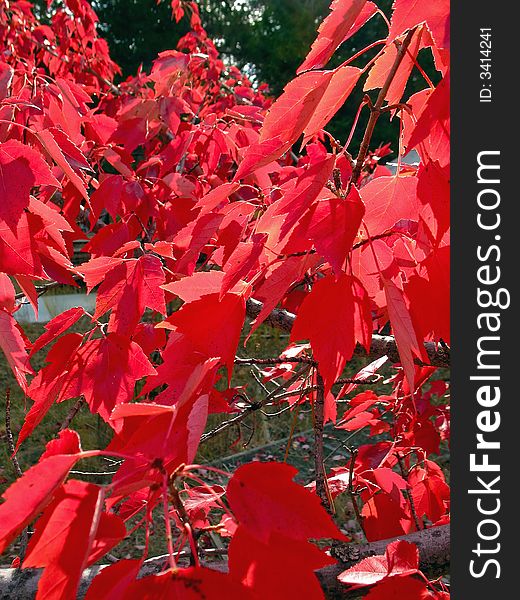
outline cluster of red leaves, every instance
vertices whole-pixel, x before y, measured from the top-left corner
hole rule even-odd
[[[234,397],[214,385],[230,379],[250,297],[264,304],[251,329],[256,329],[278,305],[296,314],[285,362],[265,376],[290,381],[288,403],[314,402],[313,394],[299,391],[310,381],[294,380],[294,356],[313,356],[325,385],[325,418],[352,432],[368,426],[372,434],[386,434],[383,441],[361,447],[350,463],[330,474],[328,484],[331,497],[347,490],[360,496],[363,527],[369,541],[399,535],[448,520],[449,492],[442,471],[430,457],[448,436],[449,412],[441,401],[447,386],[432,377],[423,342],[449,342],[449,2],[395,1],[388,34],[378,54],[361,69],[347,64],[325,69],[336,49],[372,18],[382,18],[376,4],[365,0],[335,0],[299,72],[274,103],[234,67],[226,67],[203,29],[196,4],[184,0],[171,2],[174,18],[190,18],[192,31],[173,50],[160,53],[151,69],[114,86],[117,69],[96,29],[97,18],[87,0],[68,0],[55,12],[51,28],[38,22],[25,0],[11,0],[0,5],[0,344],[20,386],[32,401],[16,446],[23,444],[54,403],[79,397],[114,430],[108,448],[83,452],[77,435],[68,429],[50,443],[39,461],[5,492],[0,511],[1,551],[39,515],[23,567],[44,567],[37,598],[74,598],[81,573],[130,533],[129,520],[140,514],[148,536],[152,509],[163,504],[173,567],[171,518],[178,528],[180,546],[193,541],[192,527],[210,527],[231,538],[227,575],[196,566],[135,581],[143,558],[122,561],[104,570],[95,580],[88,598],[323,598],[313,571],[332,562],[329,556],[308,542],[310,538],[344,538],[311,492],[293,483],[294,469],[284,465],[251,464],[238,469],[225,489],[202,482],[193,463],[209,412],[237,412]],[[384,91],[379,106],[401,120],[400,153],[416,148],[420,166],[399,164],[396,175],[377,162],[388,149],[365,153],[356,160],[323,130],[357,85]],[[359,344],[369,351],[372,335],[389,322],[400,356],[390,395],[364,392],[350,399],[348,411],[337,421],[336,401],[357,388],[354,382],[333,393],[333,387]],[[445,594],[419,576],[417,556],[407,545],[397,544],[370,567],[371,576],[360,575],[366,564],[341,576],[344,583],[374,584],[370,598],[444,598]],[[47,281],[77,286],[80,281],[97,290],[95,314],[74,307],[52,320],[41,337],[32,344],[14,318],[22,295],[37,313],[38,294]],[[123,460],[110,484],[102,486],[66,478],[77,460],[102,454]],[[425,77],[425,88],[402,103],[406,85],[423,49],[431,51],[440,81],[436,87]],[[72,264],[73,241],[84,239],[91,260],[77,267]],[[45,366],[34,374],[29,358],[52,342]],[[67,331],[84,316],[92,325],[84,335]],[[385,361],[377,360],[358,373],[360,379],[375,374]],[[182,511],[173,501],[183,480],[186,505]],[[221,515],[218,527],[209,517],[211,510]],[[303,136],[300,157],[292,147]]]

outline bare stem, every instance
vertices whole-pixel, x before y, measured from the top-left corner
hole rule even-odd
[[[235,357],[235,365],[264,365],[268,366],[271,365],[275,365],[287,363],[291,363],[297,364],[301,363],[315,365],[315,361],[309,357],[300,357],[286,358],[280,357],[266,358],[244,357],[246,358],[239,357]]]
[[[391,84],[406,53],[415,32],[415,28],[409,31],[403,42],[399,46],[395,60],[373,106],[370,106],[371,113],[367,125],[351,177],[349,185],[357,185],[369,147],[375,126],[382,111],[382,107]]]
[[[190,560],[190,566],[194,566],[196,567],[200,566],[199,553],[195,535],[192,529],[191,523],[187,512],[180,496],[179,491],[175,486],[174,480],[172,481],[169,487],[171,499],[179,519],[182,524],[186,535],[189,541],[191,551]]]
[[[6,437],[8,450],[11,456],[11,459],[15,473],[18,478],[22,477],[23,473],[16,455],[13,435],[11,427],[11,411],[10,392],[10,388],[6,388],[6,395],[5,421],[6,431]],[[20,564],[22,563],[26,552],[29,539],[29,531],[26,527],[22,532],[20,538]]]
[[[417,531],[421,531],[424,527],[421,524],[417,513],[413,497],[409,489],[403,490],[403,494],[408,502],[410,509]],[[404,459],[402,455],[397,454],[398,462],[401,473],[406,482],[408,479],[408,473],[404,463]]]
[[[202,436],[200,443],[202,444],[216,435],[239,423],[252,413],[262,408],[268,402],[275,397],[278,392],[283,388],[295,382],[304,374],[300,371],[294,374],[289,380],[285,381],[276,387],[267,397],[260,401],[252,403],[240,413],[234,417],[222,423]]]
[[[84,398],[81,396],[71,408],[60,426],[58,431],[62,431],[70,426],[70,424],[85,402]]]
[[[361,515],[357,501],[357,497],[353,487],[353,480],[355,464],[357,456],[357,449],[351,449],[351,458],[349,468],[348,494],[350,498],[354,511],[357,521],[361,530],[366,538],[366,533],[364,527],[363,520],[363,516]]]
[[[326,510],[332,514],[332,506],[328,491],[327,481],[325,465],[323,439],[324,425],[325,392],[323,378],[318,371],[316,377],[316,397],[314,405],[314,456],[315,470],[316,492]]]

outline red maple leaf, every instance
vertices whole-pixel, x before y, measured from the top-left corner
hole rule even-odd
[[[60,187],[59,183],[52,174],[50,168],[41,155],[34,149],[16,140],[7,140],[0,145],[0,221],[4,221],[11,229],[15,231],[23,211],[29,204],[29,198],[32,188],[38,185],[48,185],[56,187]]]
[[[267,543],[273,534],[279,534],[294,540],[306,541],[310,538],[329,537],[346,540],[345,536],[340,532],[315,495],[293,481],[297,471],[294,467],[280,463],[252,463],[239,467],[228,483],[227,498],[235,516],[239,522],[250,534],[263,543]]]

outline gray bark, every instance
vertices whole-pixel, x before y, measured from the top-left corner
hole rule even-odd
[[[421,571],[431,578],[436,578],[446,574],[449,570],[450,560],[450,525],[433,527],[395,538],[373,542],[359,546],[355,546],[342,543],[334,543],[331,552],[332,556],[338,560],[337,564],[319,570],[317,574],[327,600],[336,600],[343,599],[354,600],[361,597],[366,593],[367,589],[349,591],[345,585],[338,581],[337,576],[360,560],[369,556],[384,554],[386,547],[396,539],[406,540],[417,545],[419,552],[419,564]]]
[[[357,590],[351,591],[337,579],[339,574],[363,558],[368,556],[384,554],[386,546],[397,538],[392,538],[357,546],[340,543],[334,543],[331,552],[332,556],[338,560],[337,564],[321,569],[316,573],[327,599],[332,600],[346,599],[351,600],[361,597],[364,591]],[[421,570],[430,577],[437,577],[448,572],[450,559],[450,536],[449,525],[443,525],[415,532],[398,538],[415,543],[419,550]],[[0,569],[0,600],[32,600],[35,595],[41,570],[37,569]],[[167,568],[167,561],[165,556],[145,561],[139,576],[153,575]],[[83,598],[92,580],[106,565],[101,565],[86,569],[83,574],[77,598]],[[221,571],[227,571],[226,562],[208,562],[206,566]]]
[[[382,356],[387,355],[392,362],[400,362],[399,355],[394,337],[374,334],[372,340],[370,351],[368,357],[373,360]],[[430,362],[425,364],[437,367],[450,367],[450,352],[448,347],[439,345],[433,342],[425,342],[424,346]],[[296,316],[292,313],[282,309],[274,309],[264,321],[269,325],[290,333]],[[254,299],[249,299],[246,305],[247,315],[251,318],[256,318],[260,313],[263,307],[262,303]],[[355,354],[367,356],[365,349],[358,344],[355,350]],[[425,365],[417,358],[416,363],[420,365]]]

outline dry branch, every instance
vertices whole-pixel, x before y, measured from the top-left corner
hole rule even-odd
[[[370,352],[367,356],[365,349],[360,345],[356,345],[355,354],[365,356],[373,360],[382,356],[387,355],[392,362],[400,362],[399,356],[394,336],[386,336],[373,334]],[[439,345],[433,342],[425,342],[424,346],[429,359],[428,365],[436,367],[444,367],[449,368],[450,364],[450,349],[446,346]],[[283,331],[290,332],[296,317],[293,313],[282,309],[274,309],[265,320],[266,324]],[[261,312],[263,305],[260,301],[251,298],[247,301],[246,308],[248,317],[255,319]],[[37,288],[38,296],[61,284],[56,282],[52,282]],[[17,300],[25,297],[25,293],[21,292],[15,296]],[[425,365],[418,358],[414,361],[419,365]],[[77,280],[82,280],[78,275]]]
[[[380,357],[387,355],[392,362],[400,362],[398,351],[394,337],[374,334],[372,340],[370,352],[367,357],[373,360]],[[438,345],[433,342],[425,342],[424,346],[429,359],[428,365],[439,367],[450,367],[450,349],[446,346]],[[266,319],[264,323],[287,332],[291,331],[296,316],[291,312],[281,309],[274,309]],[[263,307],[262,303],[254,299],[249,299],[246,306],[247,314],[250,318],[256,318],[260,313]],[[359,344],[355,350],[355,354],[367,356],[365,349]],[[425,365],[417,358],[416,363],[420,365]]]
[[[326,510],[331,514],[331,504],[328,495],[323,440],[325,416],[325,392],[323,378],[319,372],[316,373],[317,391],[314,404],[314,448],[313,453],[314,457],[316,492]]]
[[[334,544],[331,553],[338,560],[337,564],[319,570],[317,574],[327,600],[336,600],[343,599],[354,600],[362,596],[365,590],[358,590],[348,591],[348,588],[337,580],[338,575],[343,571],[365,557],[384,554],[387,545],[396,539],[406,540],[417,545],[419,552],[419,568],[430,578],[436,578],[448,572],[450,563],[450,527],[448,523],[447,525],[433,527],[395,538],[373,542],[358,546],[341,543]]]
[[[327,600],[337,600],[342,599],[353,600],[360,597],[360,590],[351,591],[336,579],[339,574],[363,558],[372,555],[384,554],[386,546],[396,538],[369,543],[361,546],[349,546],[341,543],[333,546],[332,554],[336,559],[344,558],[334,565],[316,571]],[[449,524],[419,531],[398,538],[417,544],[419,550],[421,570],[430,577],[436,577],[448,571],[450,558],[450,537]],[[14,569],[0,569],[0,599],[32,600],[35,595],[41,570],[37,569]],[[159,557],[145,562],[140,572],[140,576],[155,574],[167,568],[165,557]],[[83,598],[92,580],[107,564],[86,569],[83,574],[77,599]],[[222,572],[228,570],[224,562],[212,562],[205,565]]]

